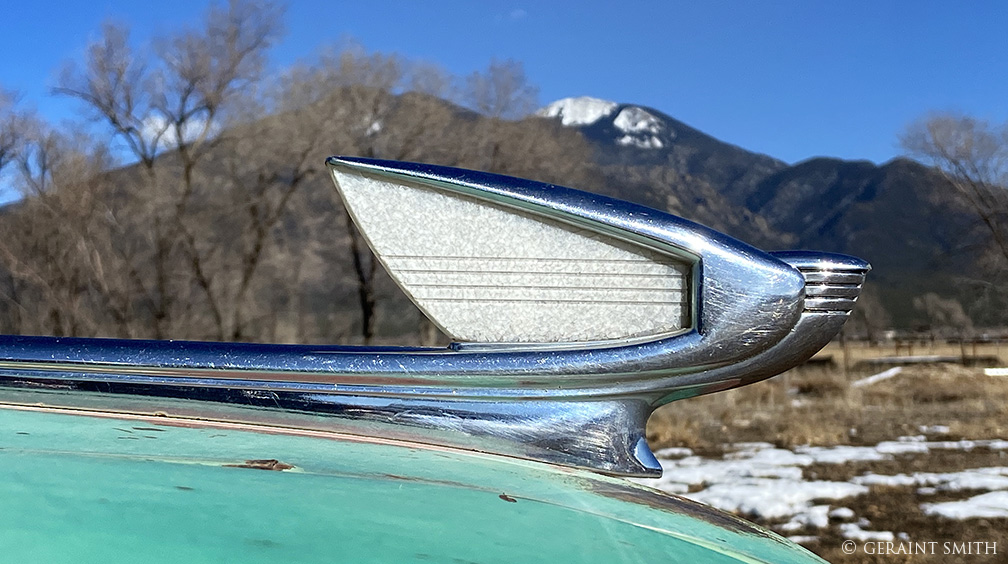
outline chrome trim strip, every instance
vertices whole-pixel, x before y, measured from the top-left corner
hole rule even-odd
[[[655,475],[661,471],[643,439],[647,416],[662,403],[739,386],[784,370],[810,356],[838,331],[869,266],[859,259],[819,253],[766,253],[702,226],[662,212],[566,188],[484,173],[435,166],[332,156],[327,162],[338,183],[338,173],[375,175],[397,182],[418,183],[526,210],[690,261],[691,328],[677,333],[591,343],[517,344],[456,343],[445,349],[381,348],[0,336],[0,403],[39,393],[51,406],[112,405],[129,400],[151,414],[165,398],[195,398],[192,410],[204,417],[274,423],[294,418],[320,428],[482,450],[629,475]]]

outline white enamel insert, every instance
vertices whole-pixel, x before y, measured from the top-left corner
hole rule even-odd
[[[398,183],[340,170],[334,172],[335,181],[352,216],[389,273],[424,313],[452,338],[462,342],[497,343],[555,343],[615,340],[677,332],[689,326],[687,275],[690,266],[681,259],[527,211],[448,191],[412,183]]]

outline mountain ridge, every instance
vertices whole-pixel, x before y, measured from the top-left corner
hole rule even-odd
[[[976,323],[998,325],[1007,321],[999,313],[971,304],[970,292],[960,284],[964,273],[979,272],[978,257],[960,251],[983,238],[968,210],[948,205],[947,184],[935,170],[901,156],[879,165],[866,160],[847,160],[831,157],[814,157],[792,164],[717,139],[654,108],[584,97],[559,99],[536,112],[537,117],[560,120],[564,127],[577,129],[595,146],[597,161],[615,192],[629,199],[645,199],[647,204],[689,218],[766,249],[805,248],[856,255],[874,264],[866,291],[880,295],[895,325],[908,328],[926,323],[914,306],[914,298],[930,292],[962,301]],[[629,115],[637,119],[617,119]]]

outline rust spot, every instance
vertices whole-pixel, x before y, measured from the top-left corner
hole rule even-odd
[[[274,459],[257,459],[253,460],[247,460],[243,463],[229,464],[222,465],[225,467],[246,468],[277,471],[281,471],[294,468],[294,466]]]
[[[275,541],[268,539],[245,539],[245,542],[250,545],[267,548],[275,548],[281,546],[281,544]]]
[[[518,500],[514,498],[509,496],[505,493],[503,493],[499,495],[500,499],[510,503],[516,503],[517,501]]]

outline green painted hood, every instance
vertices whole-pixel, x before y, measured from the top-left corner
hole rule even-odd
[[[503,457],[399,443],[360,440],[339,435],[168,418],[149,418],[78,411],[0,407],[0,551],[5,561],[26,563],[155,562],[203,563],[428,562],[465,563],[592,562],[607,563],[823,562],[804,549],[746,522],[684,499],[668,496],[618,478]]]

